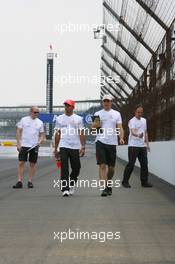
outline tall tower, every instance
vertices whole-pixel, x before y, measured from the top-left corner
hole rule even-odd
[[[52,114],[53,112],[53,76],[54,58],[54,53],[52,52],[48,53],[47,54],[47,77],[46,94],[46,110],[48,114]],[[52,138],[53,130],[53,125],[51,124],[46,124],[46,135],[47,139],[51,139]]]

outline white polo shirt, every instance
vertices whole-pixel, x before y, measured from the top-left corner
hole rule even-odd
[[[83,129],[84,127],[82,117],[79,116],[75,114],[73,114],[70,116],[69,116],[65,114],[61,114],[63,115],[59,115],[56,119],[55,130],[60,130],[61,132],[61,137],[59,145],[60,149],[62,147],[66,148],[75,149],[79,149],[81,148],[80,139],[80,129]]]
[[[100,117],[101,125],[103,133],[99,133],[96,138],[95,142],[99,141],[105,144],[114,145],[118,145],[118,139],[116,127],[118,124],[122,124],[122,120],[121,115],[118,111],[112,109],[108,111],[107,111],[103,109],[94,114],[94,116],[98,116]]]
[[[128,126],[130,130],[128,145],[129,146],[140,147],[144,147],[146,146],[145,139],[145,133],[147,130],[147,126],[146,119],[142,117],[139,119],[138,119],[135,117],[134,117],[130,120],[129,121]],[[143,133],[144,134],[143,138],[136,137],[132,135],[131,130],[132,129],[134,129],[134,132],[137,134]]]
[[[39,119],[37,118],[33,119],[29,116],[25,116],[27,117],[23,117],[17,124],[17,127],[21,129],[22,129],[21,146],[26,147],[32,147],[38,144],[39,137],[40,133],[43,133],[44,131],[44,127],[43,122]]]

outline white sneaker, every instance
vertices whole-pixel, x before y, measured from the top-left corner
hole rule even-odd
[[[69,190],[70,195],[73,195],[75,192],[75,186],[71,186],[73,187],[70,187],[70,192]]]
[[[69,196],[69,191],[64,191],[62,194],[64,197]]]

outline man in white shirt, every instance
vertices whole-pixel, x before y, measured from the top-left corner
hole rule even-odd
[[[32,188],[34,187],[32,181],[38,157],[38,150],[40,145],[44,142],[45,138],[43,122],[39,119],[38,118],[39,110],[37,106],[32,106],[30,110],[30,115],[22,118],[18,123],[17,126],[16,133],[17,145],[17,149],[19,153],[18,157],[19,161],[18,168],[18,182],[13,187],[13,188],[18,189],[23,187],[23,185],[22,180],[23,182],[24,167],[25,161],[26,163],[29,157],[30,166],[29,169],[29,175],[28,188]]]
[[[139,162],[140,162],[141,170],[140,178],[142,187],[152,187],[152,186],[148,181],[148,167],[147,150],[150,151],[147,129],[147,124],[146,119],[142,117],[143,113],[143,108],[141,105],[137,105],[135,109],[135,116],[130,120],[129,121],[128,125],[130,133],[129,135],[128,148],[128,157],[129,161],[125,168],[124,173],[122,184],[124,188],[129,188],[131,187],[129,183],[130,176],[134,168],[135,163],[137,158],[138,158]]]
[[[85,142],[84,127],[82,118],[73,112],[75,106],[75,102],[69,99],[64,102],[65,108],[65,113],[61,115],[56,118],[56,122],[55,129],[57,133],[55,135],[55,155],[56,159],[60,154],[61,168],[61,178],[62,188],[61,188],[63,196],[68,196],[73,194],[75,189],[75,185],[77,181],[80,171],[81,165],[80,161],[80,157],[84,156],[85,152]],[[69,160],[72,170],[69,176]],[[59,151],[57,150],[59,146]]]
[[[116,147],[118,144],[118,135],[120,139],[120,144],[124,144],[124,131],[123,131],[121,115],[119,112],[112,109],[112,97],[107,94],[102,98],[103,104],[103,109],[99,111],[94,114],[94,120],[96,117],[99,119],[99,123],[94,121],[92,125],[92,129],[98,129],[98,133],[95,141],[96,143],[96,155],[97,163],[99,166],[99,175],[100,179],[106,183],[106,188],[102,192],[101,196],[112,195],[112,187],[107,182],[112,180],[114,174],[116,159]],[[106,171],[106,164],[108,167],[108,171]]]

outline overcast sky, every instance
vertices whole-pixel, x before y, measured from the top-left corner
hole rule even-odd
[[[24,105],[45,104],[46,96],[46,54],[49,50],[49,43],[51,43],[54,51],[59,55],[54,62],[54,104],[62,104],[65,98],[71,98],[76,100],[93,99],[99,99],[100,93],[100,85],[93,79],[100,76],[100,40],[93,40],[93,33],[89,30],[82,30],[78,32],[60,32],[61,25],[67,26],[71,23],[75,25],[88,24],[90,29],[96,24],[102,24],[102,0],[43,0],[8,0],[4,1],[0,0],[1,5],[0,14],[0,35],[1,33],[0,64],[1,91],[0,102],[0,106],[17,105]],[[77,76],[86,79],[81,81],[72,83],[61,84],[60,81],[65,75],[64,82],[69,77]]]

